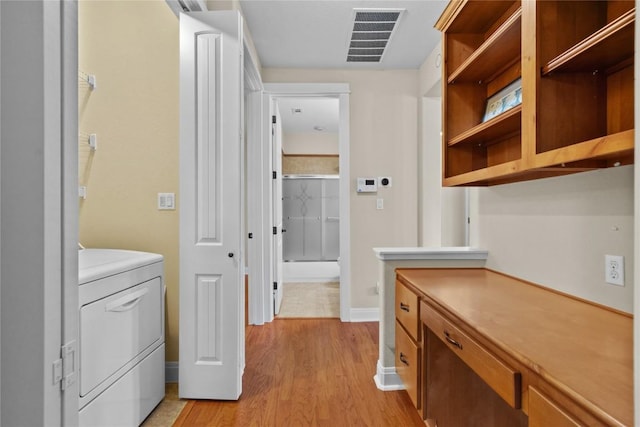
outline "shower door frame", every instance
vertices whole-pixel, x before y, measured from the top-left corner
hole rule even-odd
[[[339,261],[339,252],[337,259],[325,259],[326,255],[326,247],[327,237],[325,231],[326,226],[325,222],[329,221],[329,217],[326,214],[326,206],[324,201],[322,201],[322,212],[319,218],[317,219],[321,221],[321,245],[322,259],[313,259],[305,260],[307,259],[286,260],[284,256],[284,241],[283,244],[283,262],[302,262],[311,261],[334,262]],[[325,185],[326,180],[338,180],[338,184],[339,186],[340,175],[302,174],[288,174],[282,176],[283,182],[286,180],[320,180],[322,184],[322,198],[325,198]],[[283,208],[283,228],[285,223],[284,214],[284,205]],[[285,195],[283,186],[283,204]],[[338,243],[339,241],[339,234],[338,236]]]

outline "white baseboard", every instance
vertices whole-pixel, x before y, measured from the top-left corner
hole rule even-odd
[[[165,363],[165,383],[178,383],[179,375],[179,363],[175,361],[169,361]]]
[[[375,322],[380,320],[379,308],[350,308],[350,322]]]
[[[405,387],[397,373],[395,367],[382,367],[380,360],[378,360],[377,367],[377,372],[374,378],[377,388],[383,391],[391,391],[404,390]]]

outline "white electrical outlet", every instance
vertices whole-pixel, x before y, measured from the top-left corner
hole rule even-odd
[[[605,279],[606,283],[619,286],[624,286],[624,256],[605,255]]]

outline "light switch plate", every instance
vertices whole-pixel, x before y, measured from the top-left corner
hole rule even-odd
[[[175,210],[175,193],[158,193],[157,203],[158,205],[158,210]]]

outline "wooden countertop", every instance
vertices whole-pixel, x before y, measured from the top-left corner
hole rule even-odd
[[[397,269],[398,278],[424,298],[451,316],[460,320],[485,339],[509,354],[552,385],[595,414],[615,425],[633,425],[633,320],[631,315],[597,305],[485,269]]]

